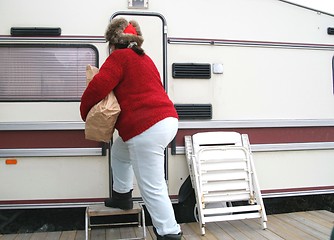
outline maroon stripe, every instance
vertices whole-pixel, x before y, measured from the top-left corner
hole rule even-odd
[[[84,130],[44,130],[42,131],[0,131],[0,148],[5,149],[33,148],[88,148],[99,147],[103,146],[99,142],[86,140]]]
[[[168,40],[171,41],[188,41],[201,42],[216,43],[214,42],[223,43],[239,44],[250,45],[269,45],[267,46],[273,45],[271,46],[280,45],[284,46],[309,47],[333,47],[334,45],[332,44],[318,44],[310,43],[290,42],[285,42],[265,41],[259,41],[245,40],[225,39],[218,39],[198,38],[185,38],[169,37]]]
[[[261,194],[265,194],[290,193],[310,192],[325,191],[329,191],[327,190],[334,191],[334,186],[322,186],[320,187],[314,187],[296,188],[277,189],[275,189],[261,190]],[[170,195],[170,198],[173,199],[178,199],[178,195]]]
[[[0,201],[0,205],[4,205],[25,204],[56,204],[77,203],[82,203],[99,202],[103,202],[105,198],[85,198],[81,199],[45,199],[23,200],[8,200]],[[320,186],[318,187],[313,187],[295,188],[277,189],[273,189],[261,190],[262,195],[263,194],[284,193],[291,193],[296,192],[294,193],[303,192],[308,192],[323,191],[330,190],[334,191],[334,186]],[[176,199],[179,197],[176,195],[170,195],[171,200],[172,199]]]
[[[277,189],[275,189],[261,190],[261,193],[264,194],[281,193],[299,192],[305,192],[322,191],[330,190],[334,191],[334,186],[320,186],[318,187],[313,187],[295,188]]]
[[[102,202],[106,199],[104,198],[86,198],[82,199],[43,199],[25,200],[10,200],[0,201],[0,205],[5,205],[24,204],[56,204],[81,203],[100,202]]]
[[[285,127],[281,128],[246,128],[212,129],[180,129],[176,137],[176,146],[184,146],[184,136],[188,135],[192,135],[196,133],[202,132],[215,131],[233,131],[238,132],[242,134],[248,134],[249,139],[251,144],[264,144],[287,143],[295,143],[318,142],[334,142],[334,127]]]

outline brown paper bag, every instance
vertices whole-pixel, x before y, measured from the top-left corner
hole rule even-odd
[[[114,130],[114,126],[117,120],[118,115],[119,115],[121,110],[117,100],[113,92],[111,92],[107,97],[95,105],[89,112],[86,119],[85,126],[85,138],[91,140],[97,141],[108,142],[111,140]],[[86,77],[87,85],[93,79],[94,75],[98,73],[99,69],[91,65],[87,65],[86,70]]]

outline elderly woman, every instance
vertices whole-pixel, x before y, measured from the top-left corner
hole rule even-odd
[[[178,128],[178,116],[173,104],[164,90],[159,73],[154,63],[141,47],[143,39],[138,23],[134,21],[129,22],[123,18],[113,19],[106,30],[106,39],[109,43],[111,53],[92,80],[83,94],[81,100],[80,110],[82,119],[85,120],[88,113],[91,108],[113,91],[121,107],[121,112],[114,127],[118,130],[119,136],[112,145],[112,167],[113,185],[112,198],[106,199],[105,206],[124,209],[130,209],[134,206],[132,200],[133,178],[132,173],[134,172],[143,199],[152,220],[157,239],[181,239],[182,234],[179,224],[177,224],[171,202],[169,198],[164,175],[164,150],[175,136]]]

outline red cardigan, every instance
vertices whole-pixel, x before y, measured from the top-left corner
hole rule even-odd
[[[152,60],[146,54],[140,56],[130,49],[119,49],[110,54],[100,69],[99,73],[93,78],[84,92],[81,99],[80,111],[82,119],[85,120],[90,109],[96,104],[103,99],[113,90],[116,97],[120,105],[121,111],[116,123],[115,127],[118,131],[121,138],[126,141],[140,134],[158,122],[168,117],[172,117],[179,118],[173,104],[166,93],[163,87],[158,70]]]

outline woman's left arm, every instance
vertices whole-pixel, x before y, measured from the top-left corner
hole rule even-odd
[[[85,121],[88,113],[92,107],[102,100],[116,87],[120,80],[122,75],[122,69],[118,62],[113,59],[110,54],[105,63],[101,67],[99,73],[96,74],[85,90],[81,98],[80,110],[81,118]]]

